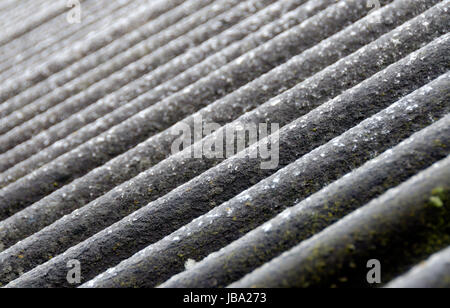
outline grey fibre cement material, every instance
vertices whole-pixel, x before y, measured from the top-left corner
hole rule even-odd
[[[55,6],[48,0],[23,1],[0,13],[0,27],[18,36],[0,47],[0,102],[1,132],[0,147],[10,148],[0,156],[0,211],[0,286],[21,287],[362,287],[406,285],[443,287],[449,284],[445,249],[450,243],[448,170],[450,138],[449,0],[381,0],[381,8],[372,10],[366,0],[249,0],[231,3],[224,0],[153,0],[121,0],[102,7],[97,1],[83,1],[83,22],[65,27],[66,9],[55,15]],[[368,284],[368,259],[381,260],[382,285]],[[76,259],[81,263],[81,284],[68,282],[68,261]],[[257,136],[235,133],[260,125]],[[198,135],[199,126],[214,123]],[[32,14],[26,11],[30,3],[35,4]],[[180,139],[190,129],[189,139]],[[236,146],[236,136],[245,149]]]
[[[9,80],[18,76],[22,76],[24,71],[31,68],[38,68],[43,59],[53,58],[58,56],[61,50],[69,46],[73,46],[77,42],[85,38],[103,30],[112,27],[117,19],[126,16],[128,9],[133,10],[133,6],[137,8],[140,6],[138,2],[133,5],[109,12],[102,12],[105,14],[100,16],[90,15],[83,20],[83,24],[86,23],[85,27],[68,32],[66,36],[54,43],[50,40],[42,40],[35,44],[34,48],[41,51],[35,51],[30,48],[25,51],[20,52],[17,61],[17,65],[10,62],[4,64],[13,66],[1,74],[0,79],[0,83],[5,83]],[[33,97],[29,93],[33,93],[36,99],[48,93],[44,91],[55,88],[55,84],[51,82],[60,74],[57,73],[37,84],[26,89],[22,92],[8,100],[4,102],[0,108],[0,115],[2,118],[5,112],[4,107],[7,112],[17,110],[11,102],[14,101],[19,106],[24,106],[33,101]],[[26,57],[25,53],[31,53],[32,56]],[[75,70],[70,73],[75,75]],[[77,67],[77,61],[73,66]],[[20,101],[19,96],[24,100]],[[60,73],[67,70],[61,70]],[[41,87],[40,91],[36,91]],[[44,85],[48,85],[46,88]]]
[[[62,216],[94,199],[110,189],[154,165],[162,160],[170,154],[170,145],[177,136],[173,135],[170,129],[160,134],[156,135],[134,149],[120,156],[76,181],[72,184],[57,191],[2,223],[4,227],[0,237],[4,246],[8,247],[16,241],[39,230]],[[373,54],[369,53],[365,55],[364,50],[332,66],[294,89],[283,94],[275,100],[269,102],[262,107],[246,115],[233,125],[271,121],[287,124],[290,120],[302,115],[335,95],[333,91],[340,88],[344,90],[350,84],[355,84],[389,64],[392,59],[380,67],[376,66],[368,70],[366,75],[357,77],[350,75],[337,79],[341,83],[330,87],[328,91],[320,94],[317,90],[334,78],[336,72],[347,71],[347,67],[356,63],[361,63],[362,67],[370,68],[366,59],[372,59]],[[224,118],[224,115],[233,115],[238,118],[242,111],[233,109],[235,100],[239,98],[242,108],[256,101],[265,102],[265,95],[259,96],[257,91],[269,83],[272,77],[276,79],[280,72],[291,71],[295,77],[302,78],[301,71],[307,76],[309,72],[305,68],[304,63],[309,63],[310,56],[317,55],[318,51],[314,48],[286,64],[288,67],[270,74],[260,82],[256,81],[251,84],[213,104],[210,108],[204,109],[197,114],[209,120],[225,124],[234,118]],[[426,71],[422,71],[417,81],[411,82],[411,86],[405,88],[400,83],[400,92],[393,91],[392,86],[388,83],[389,87],[383,86],[381,77],[370,82],[378,87],[379,92],[393,92],[393,96],[385,96],[386,100],[378,106],[387,106],[385,102],[391,101],[426,82],[427,78],[433,78],[446,70],[439,68],[435,71],[436,66],[431,65]],[[400,67],[409,60],[406,60],[389,70],[393,73],[386,74],[393,84],[399,84],[397,74],[409,79],[435,60],[425,61],[421,65],[418,61],[417,69],[403,75],[394,71]],[[397,35],[413,25],[408,23],[380,40],[388,44],[391,36],[402,38],[406,41],[419,42],[419,29],[414,27],[417,40],[413,41],[406,36]],[[304,97],[315,97],[315,101],[310,100],[310,106],[304,106],[296,109],[296,100],[300,94]],[[135,198],[133,193],[130,198],[141,203],[149,200],[159,194]],[[192,116],[182,121],[192,127],[194,120]],[[427,14],[410,22],[420,24]],[[199,161],[198,171],[206,170],[208,164],[203,166]],[[320,84],[311,91],[307,88],[321,80]],[[375,52],[381,45],[377,42],[373,42]],[[317,64],[323,65],[327,62],[319,58]],[[273,104],[274,101],[284,101],[284,104]],[[289,118],[283,119],[283,114],[289,114]],[[175,186],[168,185],[163,191]],[[8,229],[15,230],[6,234]],[[330,45],[325,40],[324,45]],[[174,178],[170,179],[169,183],[173,182]],[[192,178],[192,175],[184,180]],[[143,185],[149,185],[145,181]],[[330,53],[321,52],[326,55]]]
[[[121,19],[111,27],[85,40],[78,42],[64,50],[55,57],[45,62],[41,63],[37,69],[27,71],[21,76],[9,80],[0,86],[0,102],[3,102],[31,86],[47,78],[65,67],[111,43],[111,42],[148,21],[157,17],[175,7],[183,2],[183,0],[174,0],[170,1],[160,0],[156,0],[145,6],[143,6],[125,18]]]
[[[450,288],[450,245],[449,247],[435,254],[412,269],[407,273],[397,278],[385,286],[388,288]]]
[[[3,28],[9,27],[19,20],[23,20],[30,17],[30,13],[29,10],[31,2],[26,0],[18,2],[13,0],[8,2],[14,1],[14,7],[5,8],[5,10],[1,12],[1,17],[2,17],[0,22]],[[36,0],[32,2],[35,6],[36,11],[40,11],[44,6],[48,4],[47,0]],[[2,5],[6,3],[7,1],[2,1]]]
[[[3,223],[4,227],[0,237],[5,247],[9,247],[13,242],[32,234],[63,215],[89,202],[114,187],[144,171],[170,155],[170,146],[177,136],[170,133],[170,129],[144,142],[136,147],[77,180],[70,187],[64,187],[26,209],[18,213]],[[365,19],[349,27],[301,54],[275,69],[197,113],[207,121],[225,124],[234,120],[244,112],[252,109],[265,102],[278,93],[313,74],[339,58],[346,55],[378,37],[379,32],[389,31],[382,27],[383,23],[379,23],[380,27],[369,26],[374,21]],[[415,34],[418,38],[422,31],[414,25],[423,23],[439,6],[432,10],[409,22],[389,35],[395,37],[407,27],[416,29]],[[26,167],[25,163],[17,166],[2,175],[5,182],[21,173]],[[399,5],[408,4],[407,0],[392,3],[397,6],[396,12],[401,12]],[[192,128],[193,122],[192,116],[181,121]],[[371,28],[369,34],[365,31],[359,35],[348,35],[352,33],[359,33],[357,29],[366,29]],[[347,70],[348,64],[337,66],[336,70]],[[44,150],[39,156],[50,156]],[[315,105],[329,97],[325,95]],[[7,229],[16,230],[5,235]],[[334,70],[329,69],[327,73],[331,76]],[[381,14],[385,16],[390,19],[389,14]],[[234,103],[238,100],[240,102],[238,106]],[[402,21],[397,13],[397,20]],[[361,36],[368,40],[360,40]],[[434,29],[433,25],[427,29]],[[302,114],[297,112],[292,115]],[[266,121],[264,117],[260,120]]]
[[[192,177],[189,173],[189,169],[187,169],[186,172],[182,173],[178,176],[179,180],[174,180],[177,179],[171,175],[173,174],[165,175],[162,180],[164,184],[164,178],[168,178],[165,182],[171,184],[167,184],[161,185],[160,183],[154,182],[152,178],[155,178],[154,174],[154,170],[150,170],[145,176],[149,179],[144,180],[143,176],[138,177],[131,182],[126,184],[121,188],[115,189],[116,192],[120,190],[124,187],[130,187],[126,188],[130,193],[126,198],[122,198],[121,202],[122,206],[125,206],[122,211],[121,215],[125,215],[134,209],[137,204],[148,201],[148,200],[156,197],[162,192],[167,192],[167,189],[171,190],[172,185],[177,185],[182,183]],[[56,204],[59,208],[58,212],[49,208],[44,211],[42,207],[46,208],[44,204],[49,204],[44,201],[41,206],[37,207],[33,207],[28,211],[23,212],[25,213],[20,214],[14,219],[9,220],[9,222],[14,221],[13,225],[15,225],[14,229],[20,228],[21,222],[24,219],[31,222],[34,221],[41,221],[41,218],[44,222],[48,220],[44,219],[48,215],[53,217],[56,215],[51,212],[58,213],[61,209],[61,207],[66,203],[59,203],[60,205]],[[102,216],[101,220],[106,223],[104,216],[109,216],[105,214],[101,214],[104,210],[111,211],[111,216],[110,214],[108,220],[119,213],[118,208],[109,208],[111,203],[119,202],[115,196],[115,192],[108,194],[103,197],[96,202],[96,206],[98,209],[105,208],[97,213]],[[158,189],[156,189],[152,193],[148,192],[145,195],[141,195],[140,191],[152,185],[151,182],[158,186]],[[395,99],[395,95],[403,95],[407,90],[402,89],[402,86],[399,87],[400,92],[390,90],[395,93],[393,97],[388,95],[385,102],[389,102],[389,100]],[[399,67],[394,67],[389,70],[393,73],[391,75],[393,79],[388,85],[394,84],[398,84],[397,80],[395,76],[398,76],[395,70]],[[196,164],[198,171],[202,170],[206,170],[208,168],[208,164],[200,164]],[[421,76],[425,76],[428,74],[424,74],[424,71],[422,71],[422,74],[417,74],[421,69],[417,66],[418,71],[413,71],[416,73],[411,73],[412,76],[416,75]],[[372,83],[376,85],[380,82],[379,80],[383,80],[382,77],[390,74],[385,74],[378,77],[378,82],[376,78]],[[169,164],[166,168],[170,168],[170,164],[173,164],[177,160],[171,159],[166,162],[162,166]],[[403,63],[408,63],[410,59],[417,59],[417,53],[409,58],[404,60]],[[69,195],[70,195],[70,190],[65,189],[66,193],[62,194],[63,199]],[[441,62],[433,59],[429,62],[435,63],[438,68]],[[181,170],[185,169],[183,165],[183,159],[181,165],[177,163],[178,166],[177,169]],[[92,225],[92,230],[96,231],[96,228],[100,226],[97,223]],[[422,65],[426,67],[428,66],[428,62],[424,61]],[[130,188],[135,187],[135,192],[131,193]],[[14,236],[12,231],[9,236],[11,241],[11,236],[15,237]],[[73,216],[75,220],[78,219],[77,216]],[[17,230],[17,234],[20,236],[19,230]],[[162,170],[165,168],[160,166],[160,169]],[[369,83],[368,88],[370,89],[371,85]],[[369,95],[373,95],[372,92],[369,92]],[[30,216],[34,219],[29,220]],[[388,90],[386,87],[382,90]],[[94,220],[100,220],[90,217]],[[101,203],[105,204],[100,207]],[[431,65],[429,69],[433,69]],[[404,76],[400,72],[400,76]],[[409,66],[408,65],[406,69],[407,71]],[[164,185],[169,186],[164,188]],[[90,216],[92,216],[93,213],[90,213]],[[111,222],[114,222],[115,217]],[[26,227],[24,232],[27,232]],[[211,165],[213,165],[218,162],[216,162]],[[112,197],[115,199],[109,199]],[[424,57],[419,57],[422,59]],[[85,191],[90,191],[89,189]],[[111,197],[108,197],[109,194]],[[91,183],[95,184],[94,182]],[[342,81],[345,82],[345,80]],[[375,106],[369,106],[374,107]],[[8,228],[5,229],[8,230]]]
[[[254,2],[243,3],[228,13],[223,14],[202,25],[197,29],[172,42],[167,46],[161,47],[155,52],[130,65],[126,68],[103,80],[87,90],[50,109],[46,112],[16,128],[0,138],[4,145],[3,149],[11,148],[16,144],[51,126],[57,126],[40,134],[45,136],[45,144],[31,140],[8,153],[17,159],[6,159],[7,165],[0,170],[4,169],[30,154],[23,151],[23,146],[28,146],[28,150],[32,149],[31,154],[57,140],[55,134],[50,138],[51,133],[56,131],[59,138],[63,137],[68,134],[118,108],[125,105],[142,94],[174,78],[188,69],[235,42],[244,38],[257,28],[277,18],[285,10],[295,5],[298,0],[288,2],[285,6],[281,6],[277,3],[258,13],[254,13],[255,7]],[[209,15],[199,11],[199,16],[193,16],[190,21],[198,23]],[[139,106],[141,110],[151,105],[150,101],[141,99]],[[228,30],[226,29],[246,17],[247,14],[255,14]],[[174,92],[174,85],[167,85],[168,93]],[[29,109],[28,114],[34,114],[32,110],[39,107],[33,104]],[[186,31],[187,25],[179,25],[179,31]],[[165,42],[153,43],[148,46],[159,46]],[[111,59],[112,64],[106,63],[108,67],[117,67]],[[77,114],[76,112],[92,104],[96,103]],[[105,96],[110,90],[117,90],[110,95]],[[110,127],[119,122],[110,121]],[[161,36],[168,42],[166,35]],[[208,8],[204,9],[208,12],[212,10]],[[63,127],[64,135],[59,127]],[[15,152],[23,153],[15,156]],[[267,34],[266,41],[271,37]],[[104,97],[97,101],[98,96]],[[119,84],[124,86],[119,90]],[[223,3],[230,4],[229,0]],[[159,99],[165,98],[162,94]]]
[[[182,232],[178,251],[182,251],[183,257],[181,261],[191,259],[199,261],[196,266],[171,278],[160,286],[168,288],[200,288],[225,287],[267,262],[345,216],[381,194],[387,190],[396,186],[449,154],[449,125],[444,121],[440,121],[415,134],[408,139],[331,184],[292,207],[287,209],[274,218],[227,246],[217,246],[205,240],[198,241],[204,239],[206,234],[210,235],[204,227],[199,237],[192,236],[188,237]],[[131,277],[138,281],[148,280],[148,276],[136,274],[129,268],[136,268],[136,261],[145,256],[147,260],[153,259],[166,258],[169,253],[163,240],[154,245],[152,250],[148,249],[146,254],[136,255],[117,266],[114,272],[119,273],[123,269],[123,274],[111,275],[102,275],[90,282],[85,286],[98,287],[128,285]],[[185,247],[195,247],[195,250],[181,249]]]
[[[54,5],[50,7],[40,11],[38,14],[34,15],[28,19],[22,24],[20,26],[14,25],[3,30],[0,36],[0,47],[6,44],[28,32],[38,26],[69,10],[64,3],[59,2]],[[87,0],[82,0],[79,2],[84,2]]]
[[[128,217],[72,248],[18,279],[28,286],[57,286],[66,285],[64,269],[68,259],[77,259],[85,265],[83,274],[87,279],[152,243],[157,241],[230,198],[233,198],[211,215],[206,215],[204,223],[220,222],[219,210],[225,208],[244,210],[240,220],[226,216],[228,234],[239,234],[238,230],[250,230],[295,202],[298,197],[308,195],[320,189],[326,183],[336,179],[373,157],[375,152],[382,152],[429,124],[433,118],[438,118],[449,111],[445,99],[449,93],[436,86],[435,92],[419,93],[422,98],[417,108],[405,108],[408,100],[403,100],[377,115],[365,121],[333,140],[302,157],[297,161],[237,196],[252,181],[257,181],[271,174],[260,169],[258,160],[249,159],[243,152],[213,168],[161,198],[136,211]],[[27,268],[27,263],[45,259],[47,253],[74,234],[68,227],[74,223],[89,229],[82,221],[88,222],[93,217],[83,213],[88,209],[84,208],[70,215],[78,218],[70,224],[70,217],[66,216],[53,225],[0,254],[0,259],[7,268]],[[280,148],[284,148],[286,154],[280,156],[280,166],[286,165],[289,154],[298,151],[307,151],[301,141],[312,131],[311,127],[304,129],[300,118],[280,132]],[[109,207],[109,213],[103,212],[102,219],[109,219],[114,214]],[[258,152],[258,146],[268,140],[262,140],[250,150]],[[6,277],[15,277],[14,272],[7,270]],[[126,195],[126,186],[123,185],[119,193]],[[50,274],[42,276],[48,269],[52,269]],[[321,115],[320,110],[314,110],[313,114]],[[18,260],[17,253],[22,253],[23,258]],[[229,225],[229,219],[235,221],[234,225]],[[323,132],[318,131],[317,136],[324,136]],[[52,229],[59,232],[56,236]],[[391,121],[394,115],[397,121]],[[161,280],[164,275],[157,275]],[[121,211],[116,207],[115,212]],[[330,109],[327,105],[324,110]]]
[[[0,196],[0,200],[8,200],[4,207],[11,213],[27,206],[55,190],[59,186],[65,184],[122,153],[156,133],[171,126],[184,117],[206,106],[280,64],[285,62],[295,55],[309,48],[325,38],[357,20],[368,10],[360,1],[348,0],[332,6],[309,19],[302,24],[289,30],[211,74],[188,87],[183,91],[175,94],[150,107],[95,138],[53,161],[40,169],[2,189]],[[22,191],[27,191],[26,196]],[[324,27],[325,23],[330,26]]]
[[[4,72],[5,68],[2,66],[12,66],[15,64],[20,64],[21,60],[26,60],[29,56],[27,52],[34,49],[37,54],[38,54],[40,50],[34,48],[39,48],[40,43],[47,40],[55,42],[55,36],[64,39],[68,33],[76,32],[85,26],[89,26],[90,22],[85,25],[80,24],[76,24],[75,27],[69,27],[70,25],[67,21],[67,14],[61,14],[51,20],[35,28],[23,35],[20,40],[15,40],[1,47],[0,48],[2,57],[0,60],[0,77]],[[97,2],[89,0],[83,6],[89,14],[96,16],[101,13],[100,6]],[[110,9],[114,10],[114,8],[118,6],[112,3],[105,6],[105,10],[107,14],[111,13]],[[58,25],[61,32],[58,32]],[[21,50],[25,54],[20,54]],[[47,33],[49,37],[45,37]]]
[[[38,132],[47,128],[59,122],[136,79],[148,73],[186,51],[186,49],[193,47],[214,36],[245,17],[256,7],[255,3],[265,4],[260,0],[249,0],[248,5],[241,5],[235,8],[232,13],[212,21],[196,31],[195,27],[219,15],[221,10],[213,11],[207,7],[202,11],[193,13],[186,24],[176,25],[165,30],[153,37],[123,54],[100,65],[94,70],[73,80],[59,89],[55,93],[51,93],[28,105],[3,119],[6,123],[0,131],[6,135],[0,136],[2,145],[0,151],[5,151],[30,138]],[[236,0],[217,2],[223,4],[223,12],[240,2]],[[269,2],[274,0],[263,0]],[[211,27],[214,22],[215,27]]]
[[[2,241],[10,244],[14,236],[18,239],[30,232],[34,232],[57,219],[63,212],[67,213],[91,200],[102,193],[126,180],[131,175],[136,174],[155,164],[170,153],[161,150],[169,148],[175,137],[171,135],[169,130],[152,138],[129,153],[121,156],[70,185],[58,191],[8,220],[16,231],[10,233],[8,241],[3,230]],[[346,66],[353,62],[344,59],[338,63],[293,90],[282,95],[274,101],[284,100],[284,104],[275,104],[271,101],[254,112],[248,114],[236,124],[240,123],[264,121],[279,121],[286,124],[290,121],[281,119],[284,114],[290,114],[291,117],[300,116],[333,96],[333,92],[323,93],[321,99],[316,90],[308,90],[312,84],[321,79],[324,85],[335,76],[335,72],[346,71]],[[426,77],[438,76],[441,69],[446,67],[439,68],[440,61],[436,61],[438,69],[433,72],[436,66],[431,65],[419,74],[420,71],[430,63],[436,62],[432,57],[430,62],[426,61],[421,64],[417,60],[417,69],[403,75],[409,79],[417,73],[420,77],[417,83],[412,82],[409,90],[400,84],[400,92],[394,92],[392,87],[387,88],[381,83],[380,92],[393,92],[395,96],[386,96],[387,102],[405,93],[426,82]],[[296,99],[300,96],[307,97],[316,96],[317,102],[310,101],[311,106],[302,106],[302,109],[296,107]],[[392,73],[386,74],[391,79],[393,84],[399,84],[396,70],[409,60],[407,59],[390,69]],[[336,89],[344,87],[354,77],[349,75],[345,78],[338,78],[340,84]],[[208,109],[199,113],[209,119],[217,120],[216,114]],[[228,104],[220,104],[211,109],[218,111],[217,115],[231,113],[221,109]],[[359,59],[358,63],[362,63],[373,56],[369,53]],[[144,202],[153,196],[142,196],[135,201]],[[365,51],[354,55],[348,59],[357,59],[360,55],[364,55]],[[204,170],[208,165],[203,166],[199,161],[197,171]],[[380,69],[376,66],[374,72],[369,70],[363,79]],[[371,83],[378,85],[383,78],[379,77]],[[145,181],[143,185],[138,183],[136,187],[150,184]],[[32,222],[24,217],[33,217]],[[149,161],[147,157],[154,157],[153,161]],[[374,46],[378,48],[379,44],[374,41]],[[408,66],[400,71],[410,70]],[[233,97],[230,97],[229,103],[233,103]],[[27,226],[25,230],[18,225]],[[167,190],[174,186],[168,185]],[[265,114],[274,116],[268,118]],[[384,41],[388,45],[389,39]],[[330,76],[324,80],[323,76]],[[357,79],[351,83],[358,83]],[[335,90],[334,85],[329,88]],[[291,93],[298,93],[294,97]],[[21,223],[25,219],[28,223]],[[169,182],[173,182],[173,177]],[[132,194],[130,198],[135,198]]]
[[[199,218],[186,225],[191,220],[187,218],[179,226],[179,230],[166,237],[162,236],[163,240],[142,250],[134,257],[118,267],[124,271],[119,270],[104,274],[100,280],[108,284],[127,287],[153,287],[162,282],[183,269],[187,258],[198,259],[228,244],[281,211],[325,185],[318,179],[327,174],[326,183],[343,175],[369,157],[374,148],[381,152],[393,144],[373,139],[375,147],[367,147],[359,143],[357,139],[372,135],[362,128],[372,128],[372,132],[377,133],[383,129],[390,131],[391,127],[385,123],[392,120],[392,115],[402,117],[393,110],[400,113],[405,112],[405,107],[415,95],[408,97],[362,123],[334,140],[304,156],[297,161],[257,184]],[[249,175],[254,173],[256,168],[250,163],[241,163],[231,159],[218,166],[164,197],[148,205],[145,210],[141,210],[77,246],[85,252],[87,246],[95,251],[100,246],[104,249],[105,237],[113,238],[115,243],[123,243],[124,237],[143,238],[147,239],[153,234],[167,228],[161,226],[157,222],[164,217],[163,208],[177,209],[178,218],[172,217],[170,221],[180,220],[181,213],[200,208],[203,203],[204,208],[213,207],[190,193],[189,188],[197,191],[209,183],[223,181],[226,177],[231,178],[227,184],[234,185],[238,179],[231,171],[225,172],[224,168],[233,169],[238,168],[238,172]],[[437,83],[435,89],[436,97],[428,101],[427,91],[419,90],[417,96],[421,96],[417,109],[413,112],[406,112],[406,118],[417,120],[413,115],[422,112],[428,117],[427,112],[419,107],[423,104],[438,102],[438,109],[443,107],[442,84],[449,80],[447,76]],[[149,224],[144,231],[133,233],[131,225],[143,226],[144,222]],[[122,244],[114,249],[116,253],[129,249],[132,245]],[[295,134],[295,126],[301,126],[294,122],[291,127],[282,130]],[[349,155],[339,148],[353,144]],[[174,194],[179,200],[183,194],[186,204],[174,201]],[[80,249],[65,257],[81,256]],[[356,158],[358,151],[365,152],[360,161]],[[445,150],[442,146],[436,157],[442,157]],[[209,197],[208,201],[220,202],[216,197]],[[219,170],[224,173],[223,178],[219,174]],[[187,204],[193,204],[190,208],[186,209]],[[448,108],[439,113],[448,112]],[[279,139],[283,140],[283,131]],[[213,169],[217,175],[212,176]],[[445,138],[442,142],[447,145]],[[144,247],[140,246],[136,252]],[[99,237],[103,238],[100,244]]]
[[[28,157],[39,150],[44,149],[40,153],[17,165],[2,176],[1,186],[12,182],[66,152],[150,106],[195,82],[217,69],[287,29],[302,21],[316,10],[320,9],[328,0],[311,5],[306,4],[297,9],[284,15],[278,20],[263,27],[258,31],[250,34],[239,41],[233,43],[234,38],[238,38],[245,34],[243,27],[253,30],[255,23],[259,23],[261,19],[258,15],[243,21],[238,28],[232,28],[200,46],[189,51],[185,55],[181,55],[173,60],[119,91],[103,99],[36,136],[30,140],[1,155],[0,156],[0,170],[5,170]],[[208,57],[208,50],[219,49],[231,39],[231,45]],[[159,80],[178,72],[182,72],[177,76],[157,86]],[[145,89],[151,88],[148,92],[139,96],[127,104],[128,100],[135,96]],[[53,145],[47,146],[60,138],[65,138]],[[78,129],[77,138],[70,134]],[[276,13],[272,6],[266,8]],[[96,119],[96,123],[88,124]]]
[[[365,265],[375,254],[383,266],[383,276],[386,282],[421,260],[432,251],[437,251],[450,245],[449,229],[450,175],[450,156],[415,176],[406,182],[386,193],[338,222],[246,276],[239,281],[230,285],[230,287],[304,287],[365,285],[359,281],[367,274]],[[442,208],[435,205],[432,198],[439,198],[443,204]]]
[[[40,150],[47,147],[57,140],[65,137],[72,132],[113,110],[113,108],[118,108],[140,93],[134,90],[129,89],[141,89],[138,91],[143,91],[154,85],[153,80],[158,78],[158,68],[155,73],[147,75],[142,80],[130,84],[122,90],[100,100],[80,113],[73,115],[68,119],[57,124],[30,140],[21,144],[7,152],[0,155],[0,171],[4,171],[9,168],[29,157]],[[390,21],[387,25],[390,28],[400,23],[410,16],[409,14],[415,14],[430,6],[437,1],[428,1],[424,2],[419,2],[413,5],[410,3],[393,3],[396,14],[394,18],[389,6],[382,10],[381,16],[385,15],[389,17]],[[61,152],[51,148],[47,148],[44,153],[40,153],[40,159],[34,156],[26,165],[20,164],[14,167],[17,173],[13,175],[13,170],[3,177],[7,184],[11,182],[31,171],[32,164],[40,166],[61,154]],[[175,85],[173,84],[167,84],[167,89],[165,93],[153,94],[150,99],[148,94],[140,98],[135,103],[138,107],[133,109],[135,113],[150,105],[152,101],[163,98],[175,88],[179,89],[184,85],[179,83]],[[343,43],[335,48],[341,51],[341,45],[350,51],[354,47],[360,46],[362,42],[358,42],[350,33],[361,32],[358,27],[360,22],[351,27],[354,31],[340,34],[345,41],[344,35],[348,35],[354,44],[347,43],[348,47]],[[16,135],[21,136],[27,131],[28,135],[37,130],[41,122],[36,119],[34,123],[27,124],[18,131],[10,132],[14,141]],[[300,19],[302,7],[298,12],[294,11],[285,15],[272,26],[279,24],[293,25],[296,18]],[[126,111],[122,110],[117,112],[117,120],[109,119],[108,126],[102,126],[101,129],[105,130],[122,120],[127,116],[132,116],[132,111],[128,110],[129,106]],[[384,27],[386,20],[382,25],[378,26],[373,22],[377,27],[375,29],[371,28],[369,34],[364,27],[364,35],[378,34],[378,27],[382,31],[387,31]],[[181,68],[187,66],[179,62],[178,58],[171,62],[175,67],[174,72],[180,72]],[[83,139],[76,139],[79,143],[92,137],[92,134],[82,133]],[[49,114],[62,113],[67,107],[60,108],[58,107]],[[56,121],[57,116],[44,115],[44,120],[47,118]],[[274,82],[280,84],[279,80],[289,80],[288,77],[284,78],[279,76]],[[266,10],[274,10],[272,6],[260,12],[262,15],[266,14]],[[68,107],[78,102],[78,99],[70,102]],[[324,6],[319,3],[315,3],[317,9]],[[289,87],[289,84],[278,87],[283,88]],[[64,148],[66,152],[71,148],[66,146]],[[208,62],[215,61],[211,57]],[[265,32],[269,29],[260,29]],[[223,55],[222,51],[217,56]],[[285,74],[293,75],[285,71]],[[182,62],[187,61],[185,57]],[[146,81],[151,79],[152,83]],[[54,146],[61,148],[58,144]],[[326,47],[330,50],[330,45]],[[265,89],[270,85],[265,85]],[[97,134],[101,133],[97,129]],[[386,14],[384,11],[391,12]],[[206,66],[205,61],[202,65]],[[5,185],[4,181],[1,185]]]
[[[93,69],[99,65],[120,54],[140,43],[142,46],[137,48],[137,53],[145,53],[146,49],[143,42],[154,35],[187,17],[193,8],[199,9],[203,5],[207,5],[209,1],[202,1],[199,3],[191,0],[184,3],[138,27],[118,38],[102,48],[65,67],[60,71],[51,75],[46,79],[26,89],[19,94],[11,98],[4,103],[0,105],[0,117],[4,117],[36,100],[81,75]]]
[[[67,15],[62,15],[56,20],[52,24],[48,24],[45,28],[37,28],[21,39],[27,43],[21,42],[12,46],[9,43],[7,50],[11,53],[8,55],[3,55],[7,60],[0,63],[0,79],[2,82],[13,76],[20,74],[27,68],[38,65],[42,58],[54,56],[61,49],[72,44],[88,35],[96,31],[100,31],[109,27],[118,19],[125,16],[131,10],[137,9],[142,4],[143,1],[112,2],[105,5],[99,2],[94,2],[93,6],[85,8],[83,5],[85,13],[83,22],[74,26],[67,23]],[[12,62],[11,57],[14,59]]]

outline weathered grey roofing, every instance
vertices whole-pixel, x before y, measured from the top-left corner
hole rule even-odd
[[[390,287],[416,286],[449,287],[448,253],[444,250],[450,243],[450,160],[450,2],[446,0],[379,0],[381,8],[370,13],[365,0],[202,0],[110,1],[104,6],[93,0],[81,1],[83,22],[71,25],[66,21],[67,7],[47,0],[35,1],[36,13],[30,14],[31,0],[17,4],[7,1],[0,8],[4,30],[0,37],[0,285],[12,287],[75,287],[67,281],[68,261],[81,261],[83,287],[309,287],[366,287],[367,261],[378,258],[383,267],[383,283]],[[277,124],[266,139],[245,141],[248,149],[228,158],[192,158],[191,152],[246,124]],[[173,130],[185,126],[193,129],[199,117],[206,123],[218,123],[221,128],[179,153],[172,154]],[[257,155],[268,143],[279,148],[279,164],[271,169],[260,168],[264,160]],[[440,253],[423,267],[406,272],[435,253]]]
[[[450,283],[449,282],[450,274],[449,276],[450,256],[450,248],[446,249],[433,255],[427,260],[421,263],[415,267],[406,274],[394,280],[387,285],[388,288],[448,288]]]

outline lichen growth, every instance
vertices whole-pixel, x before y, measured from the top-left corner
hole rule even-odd
[[[444,206],[444,204],[442,200],[438,197],[437,196],[434,196],[430,197],[429,201],[430,201],[432,205],[438,208],[440,208]]]

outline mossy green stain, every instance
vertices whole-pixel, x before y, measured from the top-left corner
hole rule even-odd
[[[442,208],[444,205],[443,201],[438,197],[436,196],[431,196],[429,200],[432,205],[438,208]]]

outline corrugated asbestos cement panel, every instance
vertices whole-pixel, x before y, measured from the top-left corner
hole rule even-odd
[[[4,0],[0,4],[0,240],[0,286],[13,287],[313,287],[450,287],[450,0],[153,0],[96,1]],[[367,265],[383,267],[383,283],[379,283],[376,271],[369,275]],[[81,267],[80,275],[68,275],[68,266]]]

